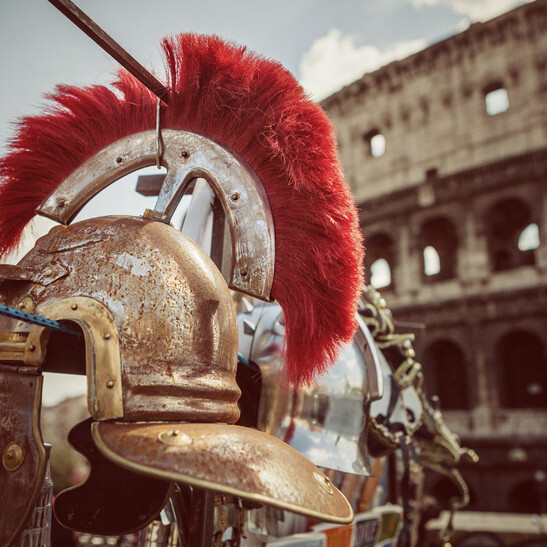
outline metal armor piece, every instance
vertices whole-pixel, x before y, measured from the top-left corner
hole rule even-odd
[[[423,414],[423,401],[420,387],[421,377],[421,366],[413,360],[415,355],[412,345],[414,334],[396,334],[390,311],[381,295],[371,285],[363,288],[359,312],[369,328],[380,351],[381,366],[385,389],[381,399],[372,403],[370,410],[370,432],[368,444],[372,456],[380,457],[400,447],[404,439],[408,440],[421,425]]]
[[[108,483],[103,490],[93,480],[108,475],[108,462],[92,457],[93,445],[84,440],[73,444],[96,464],[88,482],[60,495],[56,516],[67,527],[76,527],[88,533],[124,533],[143,525],[160,509],[171,481],[183,482],[251,499],[334,522],[350,522],[354,512],[338,489],[333,488],[325,474],[280,440],[266,434],[230,425],[239,418],[237,401],[241,392],[236,383],[237,319],[231,294],[219,270],[200,248],[180,232],[154,219],[112,216],[56,227],[38,241],[4,283],[5,303],[13,307],[31,298],[35,313],[59,321],[75,322],[83,332],[83,346],[74,342],[74,336],[51,333],[49,328],[6,320],[1,326],[5,331],[17,332],[24,339],[8,349],[17,350],[20,360],[46,371],[88,373],[88,408],[94,423],[90,427],[96,447],[110,461],[129,472],[122,485],[130,485],[133,479],[141,490],[149,476],[165,486],[153,484],[159,503],[135,512],[122,522],[111,522],[108,514],[97,516],[85,507],[89,491],[113,502],[125,499],[125,486],[113,488]],[[54,281],[37,281],[38,272],[59,271]],[[292,472],[297,468],[300,479],[295,481]],[[112,393],[120,393],[120,401]]]
[[[281,367],[284,331],[282,312],[279,305],[259,302],[253,305],[243,301],[244,310],[238,315],[240,334],[240,353],[259,368],[262,382],[256,425],[257,428],[282,439],[318,466],[350,473],[365,475],[371,474],[366,444],[369,403],[382,395],[382,378],[376,346],[365,324],[359,319],[359,328],[351,345],[346,346],[332,369],[317,379],[313,385],[296,389],[288,387],[283,379]],[[242,409],[251,406],[241,401]]]
[[[421,424],[423,408],[422,402],[414,386],[400,386],[394,378],[391,367],[382,351],[378,350],[384,383],[384,394],[380,399],[372,402],[370,406],[371,426],[373,437],[369,442],[372,455],[379,457],[398,447],[397,433],[412,434]],[[380,439],[380,444],[374,441]]]
[[[229,286],[237,290],[269,300],[274,273],[275,255],[275,243],[273,223],[267,196],[261,182],[248,165],[233,152],[205,137],[183,130],[163,130],[161,164],[167,168],[167,174],[154,210],[146,212],[145,216],[168,223],[189,184],[199,178],[207,180],[222,204],[230,228],[232,244],[232,269]],[[38,209],[37,213],[68,225],[84,204],[100,191],[123,176],[144,167],[156,164],[157,144],[155,131],[146,131],[119,140],[92,157],[65,179]]]
[[[0,545],[5,546],[12,545],[24,528],[38,499],[46,471],[46,451],[40,432],[40,416],[42,376],[36,368],[23,366],[17,367],[0,364],[0,452],[2,460],[0,464],[0,490],[4,500],[0,514]]]
[[[32,272],[46,271],[60,264],[65,268],[65,276],[48,285],[22,281],[11,282],[7,304],[15,307],[25,297],[32,297],[37,315],[55,312],[54,319],[78,322],[99,343],[87,346],[86,351],[95,350],[87,362],[112,367],[111,359],[97,359],[99,345],[115,348],[119,344],[120,372],[99,367],[88,369],[90,387],[88,395],[89,411],[94,420],[122,418],[126,421],[175,420],[210,422],[235,422],[239,414],[237,403],[240,391],[235,381],[237,342],[236,318],[230,294],[222,275],[203,251],[183,234],[163,223],[142,218],[124,217],[103,217],[65,226],[56,227],[38,241],[34,248],[18,265]],[[92,327],[99,313],[111,314],[113,322],[106,320],[100,333]],[[67,372],[63,363],[50,363],[44,352],[44,366],[47,371]],[[116,403],[107,396],[120,388],[122,406],[114,410],[108,405]],[[97,301],[94,311],[81,306],[81,298]],[[33,327],[29,336],[38,338],[42,327]],[[103,377],[103,382],[98,386],[94,380]],[[79,372],[86,373],[82,365]]]
[[[352,522],[353,512],[348,502],[321,471],[296,451],[278,439],[262,432],[234,425],[210,424],[172,423],[166,428],[166,424],[120,424],[104,422],[97,422],[92,425],[92,434],[96,445],[110,460],[129,470],[238,496],[320,519],[344,523]]]

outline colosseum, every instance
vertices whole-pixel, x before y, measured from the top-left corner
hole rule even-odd
[[[537,0],[489,21],[472,25],[465,31],[364,76],[322,102],[337,130],[342,162],[357,203],[367,249],[367,280],[382,291],[401,330],[416,332],[416,351],[424,367],[427,393],[438,395],[447,423],[462,438],[462,444],[477,450],[481,462],[462,469],[471,491],[470,510],[540,512],[547,502],[547,163],[547,0]],[[451,492],[443,478],[428,476],[428,489],[446,505]]]

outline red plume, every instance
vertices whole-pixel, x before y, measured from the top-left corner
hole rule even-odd
[[[162,126],[197,132],[221,142],[238,152],[254,169],[265,187],[273,213],[276,242],[276,262],[272,295],[284,310],[286,329],[285,357],[288,381],[309,382],[315,373],[325,370],[335,359],[340,345],[351,341],[355,330],[355,313],[363,279],[362,271],[363,249],[357,214],[350,191],[344,181],[338,157],[333,127],[321,108],[310,100],[291,74],[280,65],[213,36],[185,34],[163,41],[168,73],[169,105],[164,114]],[[103,86],[84,88],[61,86],[49,98],[53,103],[45,114],[22,119],[8,156],[0,161],[0,253],[4,254],[17,245],[24,227],[33,216],[34,211],[67,176],[95,153],[124,136],[155,127],[156,98],[127,72],[121,71],[113,90]]]

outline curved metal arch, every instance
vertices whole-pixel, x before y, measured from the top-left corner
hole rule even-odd
[[[102,303],[87,297],[72,297],[57,301],[46,308],[45,315],[48,319],[73,321],[81,327],[86,343],[86,372],[88,388],[88,409],[94,420],[109,420],[124,417],[119,339],[116,324],[110,311]],[[39,366],[43,363],[51,330],[44,326],[32,325],[26,340],[24,362],[31,366]]]
[[[206,137],[185,131],[168,129],[162,131],[163,151],[161,163],[168,170],[154,209],[145,211],[146,217],[168,223],[189,184],[199,177],[207,180],[222,204],[230,229],[232,245],[232,268],[229,287],[264,300],[269,300],[273,281],[275,261],[275,240],[273,219],[267,195],[259,179],[249,166],[233,152]],[[99,192],[118,179],[141,168],[156,164],[156,136],[154,131],[146,131],[121,139],[94,155],[64,180],[60,186],[40,205],[36,212],[63,224],[69,224],[84,205]]]

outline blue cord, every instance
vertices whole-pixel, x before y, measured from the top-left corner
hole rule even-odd
[[[4,305],[0,305],[0,314],[5,316],[24,321],[28,323],[35,324],[53,329],[58,331],[77,336],[82,336],[82,332],[78,329],[76,329],[65,326],[58,322],[39,315],[34,315],[24,311]]]

